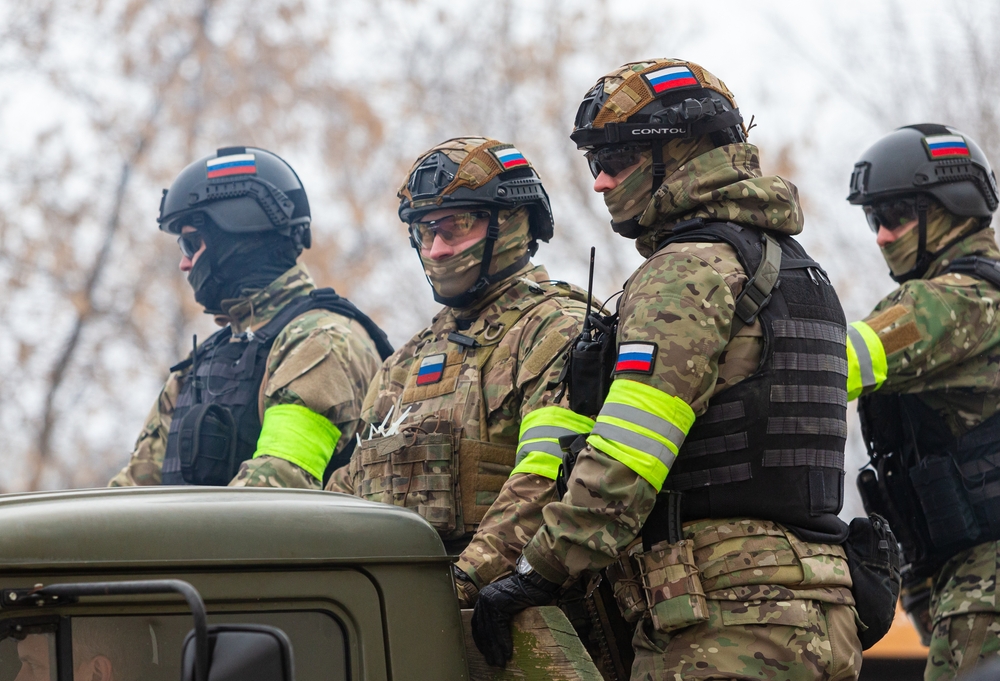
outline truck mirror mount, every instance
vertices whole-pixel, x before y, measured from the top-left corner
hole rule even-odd
[[[234,625],[216,625],[208,628],[209,667],[207,681],[294,681],[294,659],[291,644],[285,633],[276,627],[261,625],[238,624]],[[182,657],[182,681],[197,681],[195,674],[196,640],[196,631],[192,630],[184,641]]]

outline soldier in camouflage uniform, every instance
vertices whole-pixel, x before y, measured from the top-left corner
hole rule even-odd
[[[354,445],[364,393],[383,356],[392,352],[383,333],[355,307],[328,289],[317,290],[305,266],[296,262],[302,248],[310,245],[310,212],[304,188],[291,167],[279,157],[264,150],[240,147],[223,149],[188,166],[164,193],[159,216],[160,229],[177,235],[183,256],[179,269],[187,273],[197,300],[223,329],[201,344],[189,358],[173,367],[137,441],[128,464],[110,481],[111,486],[178,484],[321,488],[325,470],[337,454],[346,462]]]
[[[455,572],[462,606],[470,608],[479,588],[510,572],[525,543],[541,523],[541,508],[557,498],[555,481],[562,457],[557,437],[588,432],[594,421],[557,404],[553,383],[559,378],[567,345],[581,331],[587,294],[565,283],[552,281],[543,267],[530,263],[539,241],[548,241],[554,231],[548,198],[533,167],[512,145],[480,137],[450,139],[419,156],[399,191],[401,219],[409,225],[411,238],[437,301],[446,305],[431,322],[385,362],[369,389],[361,416],[372,428],[351,459],[349,470],[336,473],[327,488],[415,509],[439,531],[450,553],[459,556]]]
[[[894,280],[902,285],[882,300],[865,320],[852,323],[849,335],[849,392],[852,399],[862,394],[859,409],[874,471],[865,471],[859,481],[866,507],[883,510],[904,548],[904,606],[931,645],[925,680],[951,679],[988,657],[1000,655],[1000,606],[996,591],[1000,560],[1000,372],[1000,256],[989,221],[998,204],[996,182],[985,155],[968,135],[940,124],[905,126],[883,138],[864,153],[852,176],[850,202],[863,206]]]
[[[843,455],[846,435],[846,328],[843,312],[822,269],[790,237],[803,229],[796,188],[781,177],[761,175],[757,147],[749,145],[732,95],[720,80],[693,62],[665,59],[627,64],[601,79],[580,106],[572,138],[584,149],[618,234],[633,239],[646,261],[628,280],[620,302],[614,379],[594,427],[570,474],[568,495],[543,509],[544,523],[525,547],[515,575],[483,589],[473,617],[473,637],[489,662],[500,665],[512,653],[508,620],[518,609],[545,603],[559,586],[587,570],[607,568],[625,620],[636,623],[631,679],[854,679],[861,665],[851,579],[842,545],[848,529],[836,516],[842,504]]]

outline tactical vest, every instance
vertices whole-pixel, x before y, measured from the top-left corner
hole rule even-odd
[[[275,339],[291,321],[310,310],[323,309],[357,321],[366,329],[383,360],[393,352],[385,334],[376,324],[349,301],[328,288],[312,290],[309,295],[292,300],[261,328],[234,336],[230,326],[218,331],[196,349],[188,359],[172,367],[171,372],[192,368],[181,379],[181,388],[172,417],[162,469],[162,485],[227,485],[237,473],[241,463],[254,455],[262,426],[259,413],[258,396],[267,365],[267,358]],[[328,472],[348,462],[354,442],[329,462]]]
[[[513,304],[506,306],[495,322],[489,323],[481,316],[465,334],[454,332],[429,337],[418,346],[409,363],[392,367],[389,379],[403,385],[396,395],[392,412],[386,416],[386,429],[397,419],[404,418],[393,434],[364,439],[350,464],[355,493],[367,500],[412,508],[434,526],[446,541],[469,540],[514,469],[518,433],[516,429],[501,441],[490,441],[488,415],[501,406],[508,392],[487,395],[482,379],[494,365],[513,360],[493,353],[509,331],[542,302],[559,296],[585,301],[585,294],[566,285],[540,284],[523,278],[513,285]],[[449,550],[461,550],[457,543]]]
[[[836,516],[843,504],[844,453],[846,441],[847,372],[845,316],[835,292],[821,267],[790,236],[770,233],[731,223],[707,223],[696,219],[677,226],[662,245],[687,242],[725,242],[734,248],[745,271],[752,274],[737,301],[732,333],[759,318],[765,338],[758,371],[712,398],[706,412],[697,418],[680,450],[656,505],[680,491],[680,522],[702,519],[742,517],[769,520],[786,525],[808,540],[845,538],[845,525]],[[655,511],[650,520],[663,517]]]
[[[915,394],[902,394],[879,391],[859,398],[862,432],[877,478],[865,470],[859,478],[859,487],[867,511],[885,515],[900,541],[911,581],[932,576],[950,558],[961,551],[982,543],[1000,539],[1000,414],[993,415],[960,437],[955,437],[942,416]],[[942,274],[955,272],[985,280],[1000,289],[1000,262],[980,256],[965,256],[954,261]]]

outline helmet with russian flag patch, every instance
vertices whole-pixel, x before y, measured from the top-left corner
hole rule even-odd
[[[722,81],[697,63],[676,59],[652,59],[626,64],[599,79],[586,96],[578,109],[571,138],[580,149],[591,151],[605,146],[630,144],[649,145],[653,152],[653,193],[657,190],[664,178],[661,158],[663,145],[652,142],[707,137],[718,147],[745,141],[747,132],[733,95]]]
[[[179,235],[183,226],[208,218],[223,231],[237,234],[276,231],[295,240],[300,250],[309,247],[311,240],[309,228],[311,217],[307,196],[299,177],[288,163],[272,152],[252,147],[229,147],[218,149],[215,154],[195,161],[182,170],[168,190],[164,188],[158,220],[160,230]]]
[[[553,221],[550,202],[540,178],[531,163],[514,145],[482,137],[463,137],[448,140],[421,154],[411,168],[396,195],[400,200],[398,213],[401,220],[409,224],[428,212],[453,207],[483,207],[498,210],[524,207],[528,209],[532,237],[536,241],[548,242],[553,234]]]
[[[934,197],[951,213],[962,216],[988,217],[997,209],[999,196],[995,175],[984,153],[972,138],[956,129],[938,124],[917,124],[902,127],[883,137],[862,154],[852,173],[848,201],[856,205],[865,205],[895,197],[918,194],[928,194]]]

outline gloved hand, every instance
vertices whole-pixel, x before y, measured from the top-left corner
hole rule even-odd
[[[474,607],[480,590],[469,575],[455,564],[452,564],[453,575],[455,582],[457,595],[461,609],[468,609]]]
[[[503,668],[513,655],[513,646],[510,623],[514,615],[529,607],[544,605],[551,603],[560,585],[550,582],[531,571],[527,575],[516,573],[486,586],[479,593],[472,619],[472,634],[476,645],[489,665]]]

